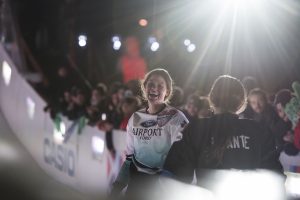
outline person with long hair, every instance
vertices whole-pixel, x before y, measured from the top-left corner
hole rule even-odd
[[[149,184],[156,180],[157,176],[161,171],[168,152],[174,142],[180,140],[182,136],[181,132],[188,122],[188,120],[181,111],[168,105],[168,101],[172,94],[172,79],[167,71],[163,69],[155,69],[147,73],[141,85],[143,95],[147,103],[146,107],[134,113],[129,119],[127,127],[127,139],[126,160],[123,165],[117,178],[113,185],[112,194],[117,194],[128,184],[126,196],[131,199],[138,198],[139,195],[143,195]]]
[[[273,133],[276,132],[276,125],[280,119],[271,103],[268,101],[267,94],[266,92],[259,88],[255,88],[251,90],[250,91],[248,95],[248,100],[250,108],[250,110],[248,113],[244,113],[242,117],[255,120],[256,121],[263,124],[269,128]]]
[[[183,132],[183,139],[173,144],[166,159],[164,167],[164,173],[174,177],[185,182],[191,182],[195,172],[197,179],[197,184],[207,187],[203,181],[203,177],[207,175],[207,171],[231,169],[245,170],[260,169],[270,169],[281,173],[282,168],[279,162],[275,147],[274,138],[268,129],[253,120],[245,119],[241,119],[237,116],[245,109],[247,97],[245,89],[242,83],[237,79],[231,76],[224,75],[217,78],[212,85],[209,95],[209,100],[214,112],[214,117],[199,119],[190,123]]]

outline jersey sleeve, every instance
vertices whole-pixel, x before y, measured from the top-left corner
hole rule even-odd
[[[132,133],[133,125],[133,119],[134,113],[129,120],[127,125],[126,132],[126,159],[122,166],[116,179],[113,185],[112,193],[120,193],[123,188],[127,185],[129,181],[130,167],[130,166],[132,162],[132,156],[134,152],[134,148],[133,143],[134,145],[133,136],[133,131]]]
[[[133,128],[133,119],[135,114],[133,114],[130,118],[127,125],[126,132],[126,155],[127,157],[133,155],[134,151],[134,145]]]
[[[170,124],[170,130],[172,139],[172,143],[176,141],[178,141],[182,139],[182,132],[189,122],[185,115],[180,111],[178,110],[176,114],[173,118]]]

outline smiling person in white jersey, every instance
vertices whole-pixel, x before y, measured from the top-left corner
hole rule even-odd
[[[180,140],[182,136],[181,132],[188,122],[187,119],[181,111],[168,105],[167,103],[172,94],[172,79],[167,71],[163,69],[154,69],[147,74],[141,85],[144,97],[148,103],[147,107],[140,110],[134,113],[129,120],[127,127],[127,142],[126,159],[114,184],[112,192],[114,194],[118,193],[128,184],[126,195],[129,197],[136,197],[140,194],[144,193],[147,187],[146,184],[155,181],[161,170],[168,152],[174,142]]]

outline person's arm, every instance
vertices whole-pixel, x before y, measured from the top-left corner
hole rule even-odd
[[[300,120],[299,120],[297,125],[294,130],[294,144],[297,149],[300,150]],[[300,111],[299,114],[300,116]]]
[[[182,133],[185,128],[188,125],[189,121],[186,117],[182,112],[178,110],[178,112],[174,117],[170,123],[170,130],[172,138],[172,143],[176,141],[178,141],[182,139]]]
[[[279,161],[279,154],[277,150],[276,149],[275,141],[275,137],[272,133],[270,129],[266,128],[261,128],[262,132],[263,132],[261,140],[261,160],[260,167],[264,169],[272,170],[281,173],[283,173],[283,169]]]
[[[118,175],[115,181],[112,186],[111,193],[113,195],[119,195],[121,192],[127,185],[129,181],[129,172],[131,161],[132,163],[131,158],[127,158],[126,156],[126,159],[122,166]]]
[[[127,145],[126,150],[126,159],[122,166],[118,175],[115,181],[112,186],[112,190],[111,193],[115,194],[119,194],[127,185],[129,181],[129,174],[130,166],[132,162],[132,156],[134,151],[133,142],[134,138],[133,137],[132,131],[133,115],[129,120],[127,127],[126,140]]]
[[[163,169],[162,176],[171,177],[180,181],[191,183],[193,179],[194,171],[194,170],[196,166],[196,153],[193,145],[191,141],[192,141],[193,138],[192,133],[193,130],[191,125],[188,125],[184,131],[183,132],[183,139],[174,143],[171,148],[167,156]]]

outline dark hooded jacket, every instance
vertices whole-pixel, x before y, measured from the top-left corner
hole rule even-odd
[[[237,115],[226,113],[216,115],[210,118],[200,119],[189,124],[183,133],[183,138],[181,141],[174,143],[169,152],[164,165],[165,172],[172,175],[178,179],[185,182],[191,182],[195,171],[197,179],[200,180],[204,170],[225,169],[239,169],[243,170],[262,169],[269,169],[282,173],[282,167],[278,159],[273,135],[269,129],[253,120],[245,119],[239,119]]]

